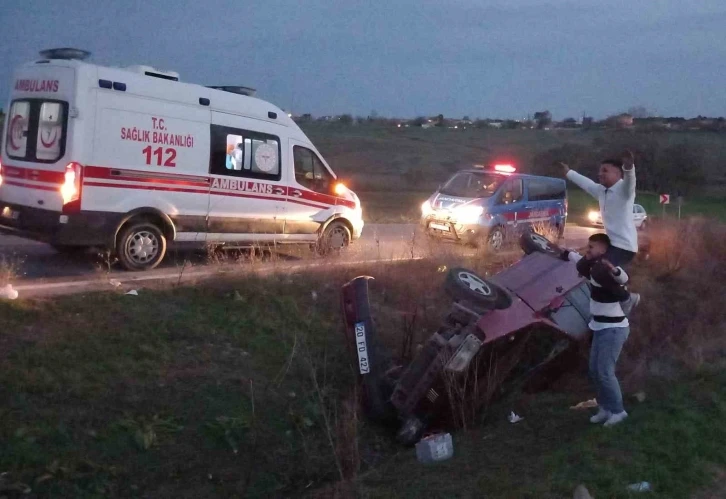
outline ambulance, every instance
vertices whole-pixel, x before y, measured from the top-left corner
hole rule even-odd
[[[290,117],[274,105],[254,97],[254,90],[246,87],[210,87],[180,82],[178,73],[141,66],[115,68],[87,63],[90,52],[74,49],[53,49],[40,52],[41,59],[19,67],[12,82],[0,159],[0,230],[49,243],[62,252],[93,246],[110,249],[127,270],[146,270],[158,266],[171,242],[215,243],[248,246],[262,244],[307,244],[326,254],[343,249],[361,236],[363,226],[361,200],[338,179],[316,148]]]

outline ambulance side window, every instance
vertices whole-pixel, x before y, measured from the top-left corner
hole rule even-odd
[[[326,194],[330,192],[334,179],[322,162],[312,150],[298,146],[294,146],[293,150],[294,156],[295,174],[295,178],[298,184],[311,190]]]
[[[210,174],[270,180],[280,180],[281,176],[280,157],[280,142],[279,137],[262,133],[216,125],[212,125],[210,139]]]

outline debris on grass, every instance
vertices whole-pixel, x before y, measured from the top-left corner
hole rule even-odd
[[[649,482],[638,482],[640,483],[635,483],[628,486],[626,490],[633,492],[647,492],[652,490]]]
[[[134,296],[138,296],[138,294],[137,290],[131,290],[124,294]]]
[[[592,408],[596,408],[598,406],[597,401],[596,399],[589,399],[591,400],[584,401],[570,407],[570,409],[575,410],[580,410]]]
[[[509,415],[508,418],[509,422],[513,424],[514,424],[524,419],[525,418],[521,417],[512,411]]]

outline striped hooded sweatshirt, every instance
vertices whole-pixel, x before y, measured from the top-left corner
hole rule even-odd
[[[602,263],[600,258],[590,260],[573,251],[565,250],[562,255],[563,260],[575,263],[579,274],[589,281],[591,289],[590,310],[592,317],[589,326],[591,330],[596,331],[611,328],[629,327],[629,323],[619,302],[627,300],[629,294],[625,286],[628,280],[628,274],[620,267],[616,267],[616,272],[612,272]]]

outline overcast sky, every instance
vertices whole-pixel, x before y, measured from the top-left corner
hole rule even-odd
[[[383,117],[443,114],[448,117],[521,117],[549,108],[556,120],[585,113],[601,118],[639,104],[661,115],[726,115],[726,0],[377,0],[266,0],[254,2],[241,0],[2,0],[0,12],[3,40],[0,50],[0,97],[6,102],[14,66],[36,58],[40,49],[69,46],[91,50],[94,62],[116,66],[143,64],[178,71],[184,81],[206,84],[241,84],[257,88],[259,96],[295,113],[367,115],[374,110]]]

